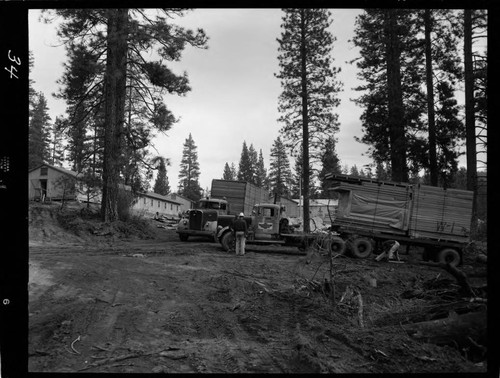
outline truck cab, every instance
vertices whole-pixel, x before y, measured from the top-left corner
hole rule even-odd
[[[281,207],[276,204],[265,204],[257,204],[253,207],[252,214],[252,223],[250,227],[255,239],[260,240],[275,238],[279,236],[279,228],[281,217]]]
[[[181,241],[186,241],[190,235],[195,236],[205,236],[215,240],[218,222],[220,216],[228,215],[229,205],[226,199],[207,198],[209,197],[202,199],[196,204],[194,209],[187,210],[184,214],[177,227],[176,231],[179,235]]]
[[[206,197],[208,198],[200,199],[199,202],[195,204],[195,209],[201,210],[206,209],[216,210],[218,215],[227,215],[229,212],[229,205],[226,199],[220,199],[212,198]]]

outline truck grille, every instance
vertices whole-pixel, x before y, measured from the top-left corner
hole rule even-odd
[[[192,210],[190,211],[189,220],[189,229],[194,230],[202,230],[203,213],[200,211],[196,210]]]

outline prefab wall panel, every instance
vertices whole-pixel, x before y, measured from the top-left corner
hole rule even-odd
[[[469,191],[453,189],[446,189],[422,185],[419,185],[414,188],[413,207],[410,222],[410,236],[418,238],[429,238],[462,242],[467,240],[470,234],[470,225],[472,213],[472,207],[473,193]]]
[[[212,180],[211,196],[214,198],[226,198],[226,199],[230,205],[230,214],[238,214],[242,212],[246,215],[250,215],[254,205],[258,203],[268,202],[268,194],[266,190],[244,181],[216,180]]]
[[[345,226],[357,227],[369,232],[392,233],[396,235],[406,234],[411,237],[448,241],[464,242],[468,240],[470,233],[470,224],[472,212],[472,192],[458,189],[446,189],[423,185],[396,185],[365,181],[359,184],[344,182],[335,182],[332,189],[340,193],[338,213],[335,223]]]

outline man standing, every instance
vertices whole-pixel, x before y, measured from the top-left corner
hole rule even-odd
[[[233,229],[235,240],[235,245],[236,255],[245,255],[245,240],[247,233],[247,224],[244,218],[244,214],[240,213],[237,219],[234,220],[232,229]]]

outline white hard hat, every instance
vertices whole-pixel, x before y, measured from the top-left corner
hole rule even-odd
[[[244,213],[242,211],[239,215],[240,217],[244,217]]]

